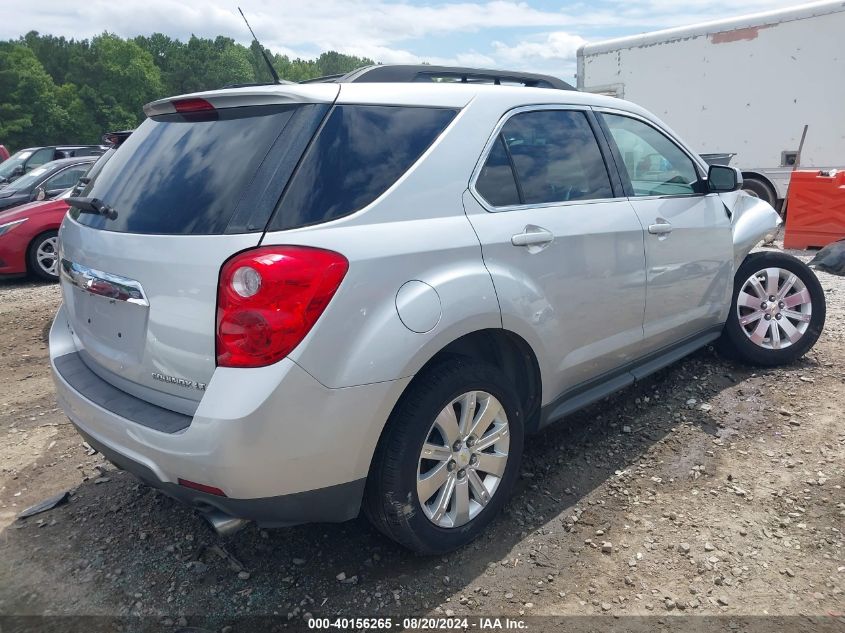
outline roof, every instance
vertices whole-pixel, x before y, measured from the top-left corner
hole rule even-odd
[[[604,53],[627,48],[632,48],[670,42],[677,40],[754,27],[759,27],[845,11],[845,0],[824,0],[788,8],[746,15],[727,19],[668,29],[586,44],[578,50],[578,57]]]
[[[512,107],[535,104],[580,104],[619,107],[622,102],[615,99],[573,90],[552,90],[545,88],[453,82],[435,84],[424,82],[400,83],[365,82],[341,83],[324,82],[304,84],[275,84],[224,89],[174,96],[147,104],[143,107],[147,117],[175,113],[174,102],[183,99],[204,99],[217,108],[237,107],[251,105],[293,104],[300,103],[396,105],[462,108],[474,100],[494,101]],[[620,107],[630,108],[630,103]]]

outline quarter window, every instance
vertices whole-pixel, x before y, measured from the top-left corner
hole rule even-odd
[[[525,112],[515,115],[506,122],[477,182],[476,189],[492,206],[504,206],[496,200],[512,200],[515,188],[520,203],[527,205],[607,198],[613,197],[609,176],[596,139],[584,112],[570,110],[545,110]],[[515,187],[510,186],[515,174]]]
[[[497,207],[510,206],[520,204],[520,198],[510,161],[502,137],[497,135],[495,143],[479,176],[476,185],[476,190],[490,205]]]
[[[368,205],[390,188],[419,158],[443,131],[457,114],[456,110],[442,108],[354,105],[341,105],[334,108],[300,164],[270,224],[270,230],[281,230],[329,221],[348,215]]]
[[[634,196],[688,195],[696,193],[699,176],[692,160],[669,138],[651,126],[633,118],[617,115],[603,114],[604,119],[621,154],[622,160],[632,185]]]

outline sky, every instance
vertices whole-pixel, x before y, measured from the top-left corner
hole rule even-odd
[[[777,0],[659,0],[593,1],[507,0],[438,2],[371,0],[87,0],[38,0],[31,2],[0,0],[3,18],[0,22],[0,39],[13,39],[29,31],[86,39],[107,30],[124,37],[160,32],[186,41],[192,34],[211,38],[221,34],[248,45],[251,39],[235,7],[241,5],[263,45],[272,51],[309,59],[328,49],[370,58],[383,63],[414,63],[453,64],[543,72],[570,80],[575,74],[575,51],[583,43],[797,5],[801,2]]]

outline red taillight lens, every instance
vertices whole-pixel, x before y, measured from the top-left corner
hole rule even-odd
[[[305,337],[331,300],[348,270],[348,260],[336,252],[302,246],[267,246],[243,252],[228,260],[222,268],[219,282],[216,326],[217,364],[223,367],[261,367],[277,362],[290,353]]]
[[[210,111],[215,109],[213,105],[204,99],[198,98],[190,98],[177,100],[172,102],[177,112],[181,113],[185,113],[206,111]]]

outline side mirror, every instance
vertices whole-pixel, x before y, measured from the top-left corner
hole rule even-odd
[[[46,190],[42,187],[38,187],[35,191],[32,198],[36,201],[42,201],[47,198],[47,194]]]
[[[708,191],[713,192],[720,193],[736,191],[742,188],[743,180],[740,170],[734,167],[723,165],[710,165],[708,172]]]

